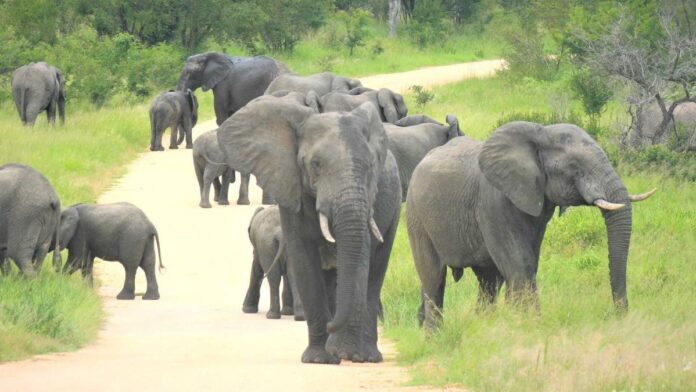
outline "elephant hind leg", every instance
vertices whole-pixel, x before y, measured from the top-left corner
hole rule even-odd
[[[427,235],[416,233],[418,230],[410,230],[409,235],[416,267],[421,283],[421,304],[418,313],[419,324],[423,325],[426,331],[433,331],[437,329],[441,323],[444,300],[444,296],[446,277],[446,266],[441,263],[440,258],[433,243]]]
[[[150,237],[145,248],[144,254],[141,261],[140,266],[143,270],[145,272],[147,285],[147,289],[142,298],[144,300],[158,300],[160,297],[156,276],[156,256],[154,248],[154,237]]]
[[[263,277],[263,270],[254,251],[254,258],[252,262],[252,266],[249,286],[243,304],[243,313],[258,313],[258,305],[260,297],[260,289]]]
[[[498,270],[494,265],[487,267],[472,267],[472,268],[479,282],[479,293],[477,302],[479,309],[483,309],[495,303],[501,287],[504,281],[502,276]]]
[[[274,267],[272,271],[267,275],[269,285],[270,297],[270,308],[266,315],[266,318],[271,319],[281,319],[280,302],[279,290],[281,279],[281,275],[277,267]]]
[[[281,315],[294,315],[293,304],[293,297],[292,290],[290,286],[290,282],[287,273],[282,276],[283,283],[282,298],[282,302]]]
[[[130,263],[126,261],[122,261],[125,271],[125,277],[123,289],[121,291],[117,296],[117,299],[122,300],[131,300],[135,298],[135,276],[137,271],[138,265],[135,263]]]

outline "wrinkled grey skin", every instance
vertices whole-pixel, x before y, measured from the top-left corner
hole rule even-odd
[[[268,279],[270,291],[270,308],[266,315],[267,319],[280,319],[281,315],[294,315],[295,321],[305,321],[304,312],[296,290],[288,276],[287,269],[285,245],[280,221],[280,214],[277,206],[271,206],[267,208],[260,207],[254,212],[248,228],[249,238],[254,249],[250,281],[243,305],[243,313],[257,313],[261,284],[264,277]],[[279,290],[281,277],[283,281],[282,310],[280,304],[280,295]]]
[[[523,292],[536,304],[536,275],[540,249],[546,227],[556,207],[591,205],[600,199],[615,203],[623,203],[625,207],[612,211],[602,210],[608,235],[610,282],[615,305],[618,311],[627,310],[626,281],[627,258],[631,233],[632,212],[628,192],[603,151],[587,133],[575,125],[561,124],[547,126],[526,122],[512,122],[498,128],[485,143],[463,137],[458,137],[427,155],[413,173],[407,197],[407,217],[409,236],[415,262],[422,286],[422,301],[418,319],[430,330],[438,326],[442,309],[447,265],[452,268],[455,280],[461,278],[463,268],[471,267],[480,282],[479,304],[483,306],[494,302],[503,282],[507,284],[509,295],[518,299]]]
[[[639,146],[652,144],[652,140],[663,119],[663,114],[655,102],[637,110],[637,121],[636,128],[640,131],[631,133],[632,140],[632,144]],[[687,137],[690,143],[686,146],[689,150],[696,151],[696,103],[690,102],[686,102],[677,106],[673,113],[674,119],[677,125],[677,131],[681,133],[687,132]],[[672,122],[670,123],[663,137],[663,140],[656,140],[656,142],[664,142],[665,139],[674,135]],[[666,103],[668,107],[672,103]]]
[[[162,141],[163,133],[167,128],[171,129],[170,145],[169,149],[177,149],[179,144],[186,138],[186,148],[192,148],[192,128],[196,125],[198,116],[198,102],[196,97],[191,90],[187,89],[186,91],[171,91],[165,92],[159,95],[154,99],[149,112],[151,129],[150,151],[163,151]],[[177,132],[179,132],[179,136],[177,141]]]
[[[357,361],[379,362],[383,358],[377,347],[377,319],[380,307],[380,293],[399,218],[400,202],[400,187],[396,163],[387,148],[387,139],[377,111],[367,102],[351,112],[318,114],[312,109],[302,104],[304,95],[292,93],[284,97],[264,96],[250,103],[225,122],[218,133],[219,141],[229,165],[254,174],[262,188],[269,191],[278,201],[282,227],[286,242],[290,279],[296,281],[309,329],[309,344],[301,357],[304,363],[340,363],[341,358]],[[327,227],[323,236],[320,226],[320,215],[327,216]],[[380,233],[371,230],[371,216]],[[383,244],[374,238],[378,234],[383,237]],[[335,239],[335,245],[327,240],[331,234]]]
[[[268,95],[281,91],[288,91],[306,94],[313,90],[320,97],[331,92],[349,92],[349,91],[362,86],[360,81],[356,79],[351,79],[335,75],[329,72],[325,72],[306,76],[301,76],[289,73],[278,76],[266,89],[265,94]]]
[[[60,218],[60,201],[52,186],[42,174],[30,167],[18,164],[7,164],[0,167],[0,269],[5,275],[9,273],[11,268],[8,258],[13,260],[24,276],[32,277],[38,273],[49,250],[51,243],[57,241],[59,233],[57,229]],[[56,270],[60,270],[61,258],[59,252],[53,252],[53,266]]]
[[[60,116],[61,125],[64,125],[65,117],[65,80],[61,71],[45,62],[26,64],[15,71],[12,78],[12,92],[17,111],[23,124],[33,126],[40,112],[46,111],[48,121],[51,125],[55,125],[56,110]]]
[[[319,98],[319,107],[321,112],[346,111],[352,110],[365,102],[372,103],[380,115],[382,122],[393,123],[407,115],[408,110],[402,96],[388,89],[384,88],[379,90],[368,91],[355,95],[337,92],[329,93]]]
[[[214,105],[217,125],[221,125],[227,118],[253,99],[262,95],[271,82],[279,75],[289,72],[288,68],[283,64],[271,58],[264,56],[258,56],[246,58],[233,57],[217,52],[209,52],[189,57],[183,69],[178,83],[177,90],[182,91],[189,89],[193,91],[200,87],[205,91],[212,89],[214,97]]]
[[[147,289],[142,300],[156,300],[160,298],[156,277],[155,240],[160,260],[159,269],[163,268],[157,230],[140,208],[128,203],[114,203],[99,205],[78,204],[65,209],[61,215],[59,249],[68,249],[68,258],[62,273],[71,274],[80,268],[84,278],[91,283],[94,258],[98,257],[106,261],[119,261],[125,269],[125,280],[123,289],[116,297],[121,300],[130,300],[135,298],[135,276],[139,266],[146,273]]]
[[[386,123],[384,125],[389,141],[389,149],[394,155],[398,166],[402,190],[402,201],[406,200],[407,189],[413,172],[418,164],[426,155],[429,151],[448,142],[454,138],[462,135],[458,123],[458,119],[452,114],[446,116],[447,125],[441,124],[426,116],[421,115],[405,117],[398,121],[395,125]]]
[[[217,133],[217,129],[202,134],[195,140],[192,153],[194,168],[198,182],[201,198],[199,206],[203,208],[211,208],[209,197],[210,186],[213,185],[214,189],[214,200],[221,205],[229,205],[228,196],[229,183],[234,183],[236,178],[234,169],[230,168],[225,162],[225,157],[218,144]],[[241,174],[242,181],[240,186],[239,197],[237,201],[237,205],[246,205],[250,204],[248,194],[250,174]]]

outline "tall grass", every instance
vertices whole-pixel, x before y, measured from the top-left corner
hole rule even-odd
[[[458,284],[448,278],[445,298],[444,323],[440,331],[427,338],[416,322],[420,284],[414,266],[405,225],[400,224],[383,291],[386,334],[397,341],[400,363],[412,365],[413,384],[459,384],[473,390],[490,391],[529,391],[696,390],[696,288],[696,184],[656,172],[645,172],[622,163],[618,170],[629,190],[637,193],[656,187],[661,190],[650,199],[634,206],[633,229],[627,281],[630,310],[624,318],[615,316],[609,285],[606,234],[602,216],[595,208],[571,208],[562,218],[554,217],[550,222],[542,249],[537,278],[541,308],[540,312],[524,311],[506,304],[503,293],[495,309],[479,312],[474,309],[479,285],[469,269]],[[459,115],[461,129],[472,137],[483,141],[492,130],[498,118],[512,110],[551,110],[554,85],[515,86],[496,78],[488,80],[473,80],[433,90],[437,98],[425,108],[428,114],[442,120],[448,111]]]

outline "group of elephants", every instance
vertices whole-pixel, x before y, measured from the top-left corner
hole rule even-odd
[[[171,149],[184,140],[193,151],[195,171],[199,181],[200,207],[209,207],[209,187],[214,184],[216,202],[228,205],[227,187],[238,171],[242,180],[238,204],[248,204],[248,179],[252,173],[264,192],[264,204],[278,204],[256,210],[249,225],[249,236],[254,248],[250,285],[243,303],[243,312],[257,312],[261,280],[267,275],[272,290],[268,319],[293,314],[297,320],[307,320],[309,343],[301,358],[304,363],[339,363],[343,359],[359,362],[377,362],[383,360],[377,345],[377,320],[383,313],[380,294],[399,221],[402,202],[406,201],[407,229],[421,285],[421,305],[417,318],[430,331],[441,322],[447,267],[457,281],[470,266],[479,281],[479,307],[492,303],[505,282],[508,299],[536,302],[536,277],[540,248],[547,224],[558,206],[560,214],[570,206],[597,206],[604,216],[608,237],[610,284],[616,310],[627,310],[626,272],[632,222],[632,203],[649,197],[654,191],[632,197],[598,144],[583,129],[571,124],[542,125],[529,122],[511,122],[500,127],[483,143],[462,135],[456,117],[449,115],[444,125],[424,115],[408,116],[402,96],[386,89],[374,90],[362,86],[359,81],[326,73],[307,76],[292,75],[284,64],[264,56],[241,58],[206,52],[187,59],[176,90],[157,96],[151,108],[151,151],[161,150],[162,131],[172,128]],[[218,128],[191,141],[191,130],[197,119],[196,88],[212,89]],[[154,246],[157,231],[151,232],[139,265],[152,266],[154,282]],[[9,249],[2,228],[8,216],[0,216],[0,256]],[[91,269],[91,256],[103,257],[91,252],[80,265]],[[95,226],[85,225],[79,235],[88,236]],[[55,217],[60,203],[50,202],[48,207]],[[0,212],[7,197],[0,186]],[[62,244],[61,230],[52,241]],[[279,292],[280,279],[285,279],[283,293]],[[65,212],[59,226],[69,218]]]

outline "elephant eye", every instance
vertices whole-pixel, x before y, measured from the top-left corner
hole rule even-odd
[[[318,160],[317,159],[313,159],[310,161],[310,165],[313,171],[315,172],[319,170],[320,165]]]

